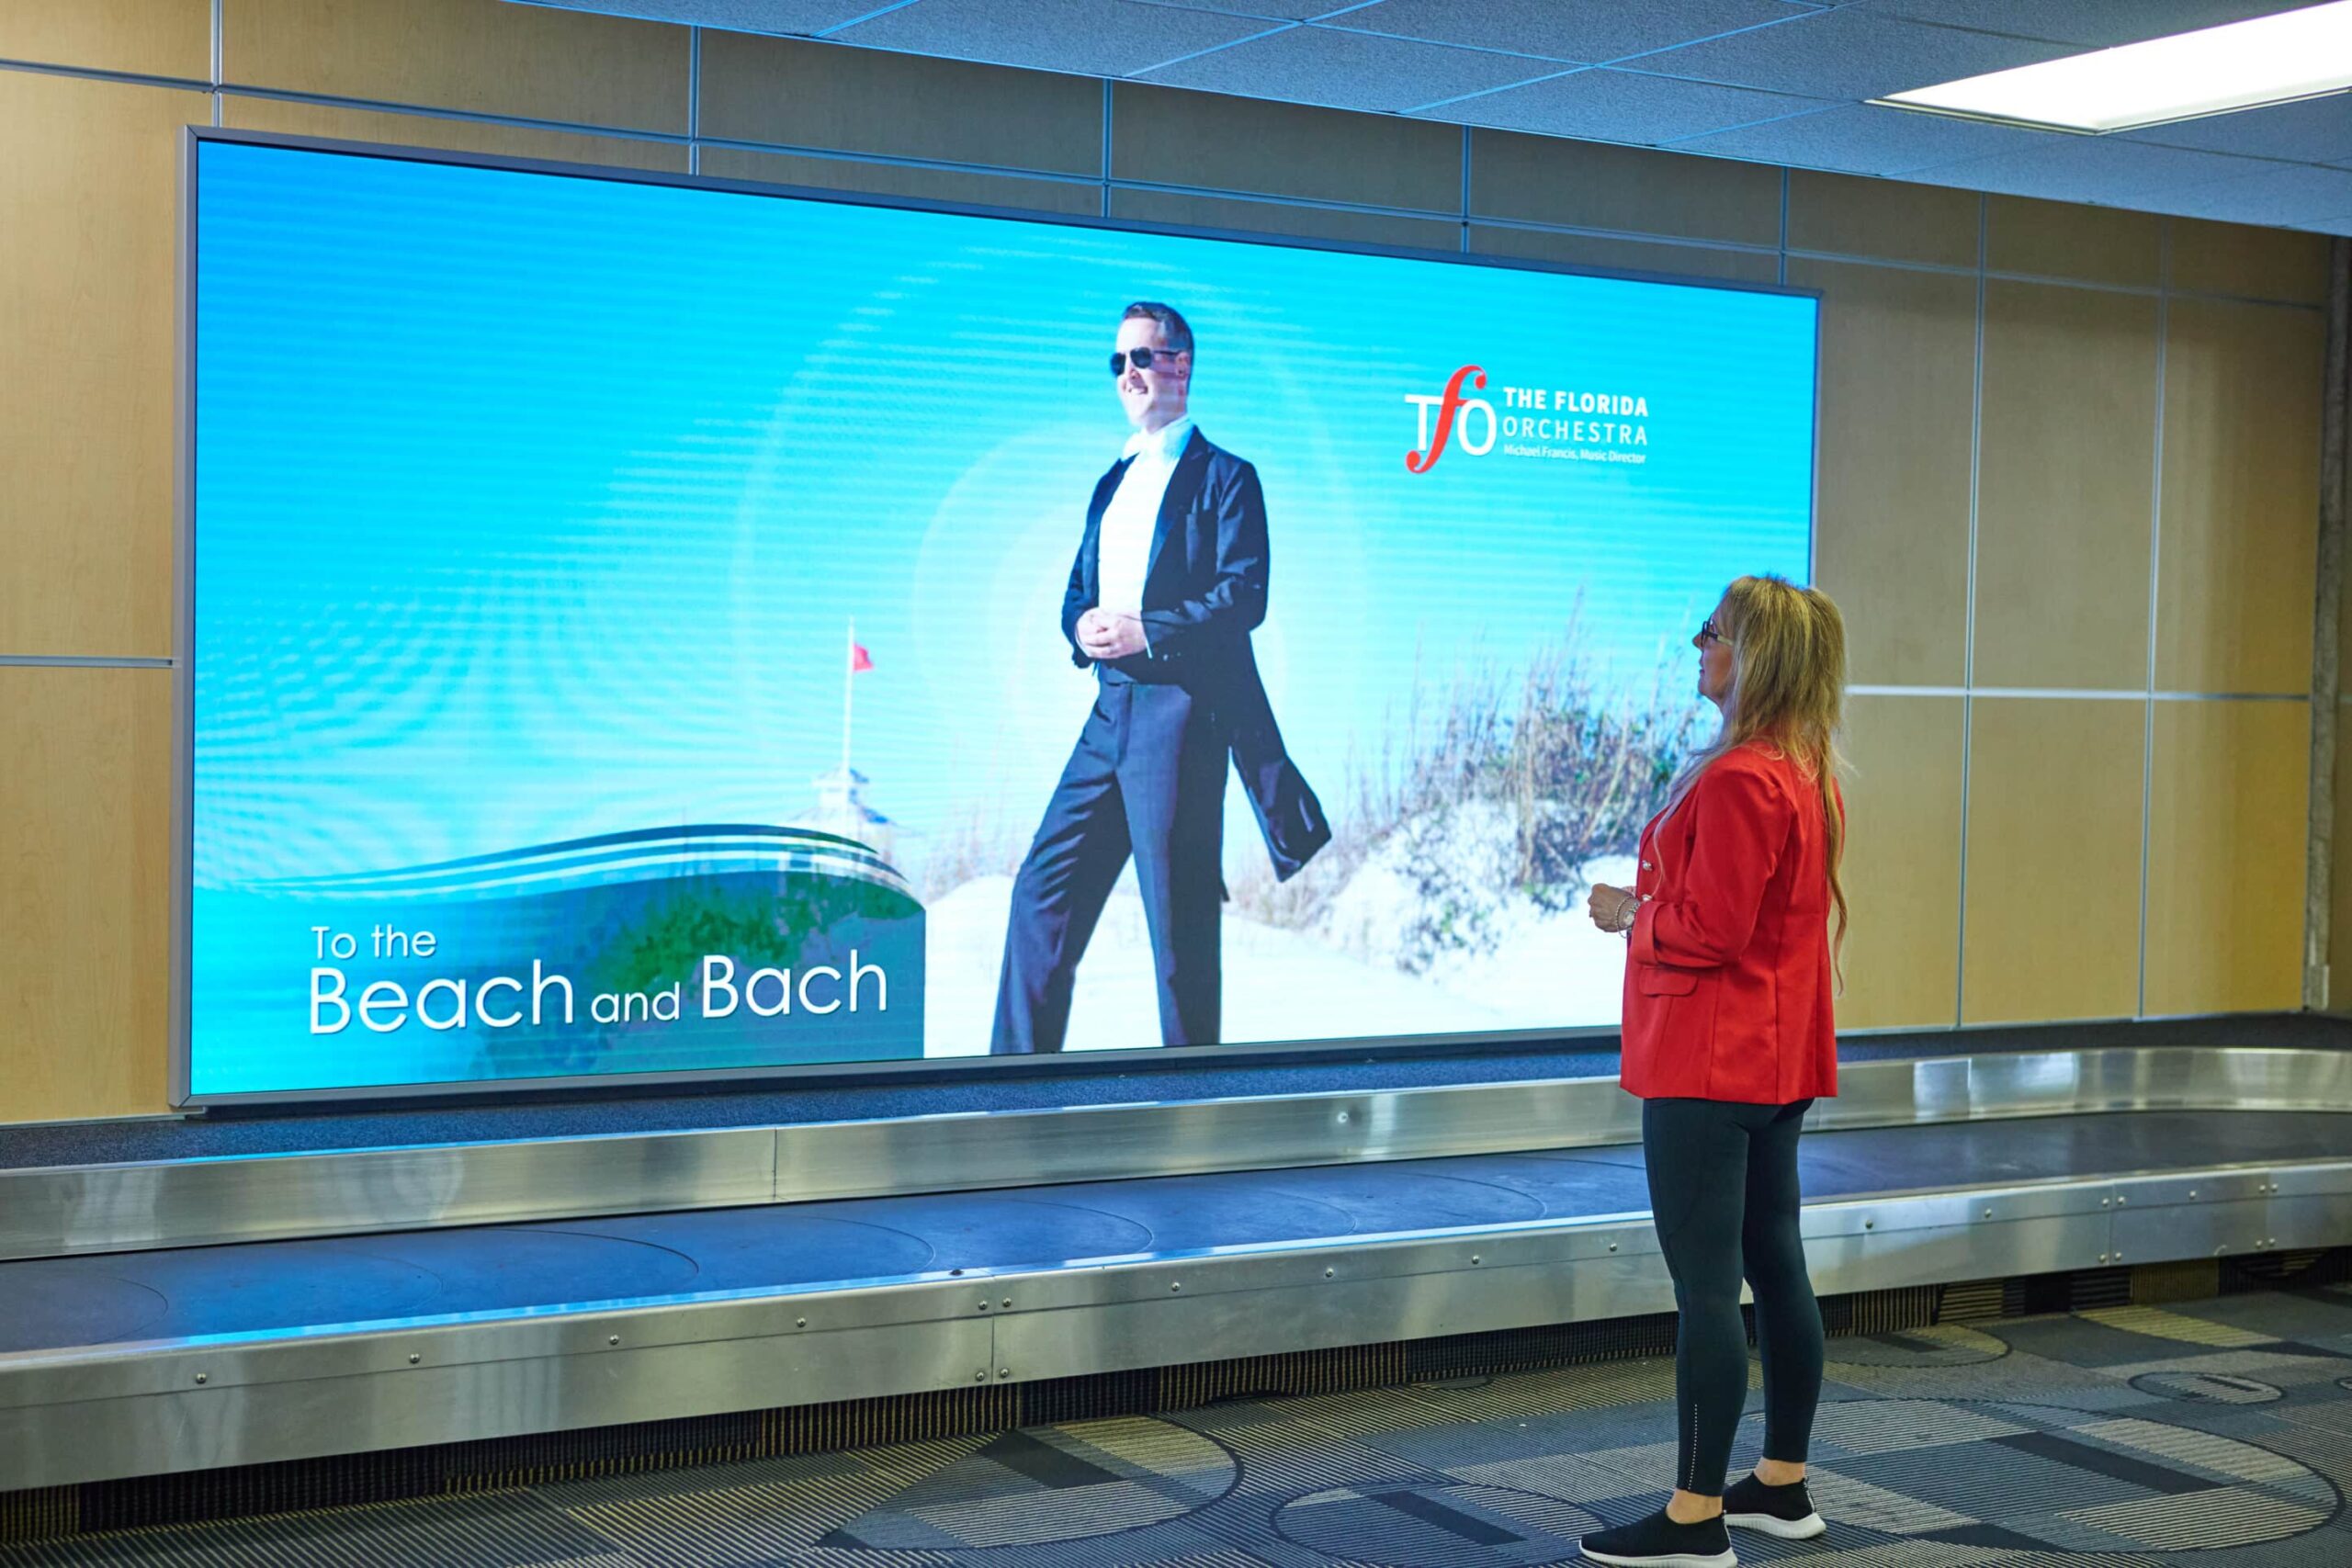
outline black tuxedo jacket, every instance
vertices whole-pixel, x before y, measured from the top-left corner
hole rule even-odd
[[[1268,589],[1268,538],[1262,490],[1253,466],[1212,443],[1195,428],[1178,459],[1160,505],[1148,554],[1140,612],[1148,650],[1104,665],[1105,677],[1184,687],[1222,728],[1262,830],[1278,880],[1295,874],[1330,838],[1330,828],[1316,795],[1286,753],[1254,660],[1250,635],[1264,617]],[[1080,668],[1095,662],[1077,646],[1077,620],[1100,601],[1099,548],[1102,518],[1131,460],[1122,458],[1097,482],[1065,595],[1061,626]]]

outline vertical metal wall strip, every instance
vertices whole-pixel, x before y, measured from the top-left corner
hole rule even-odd
[[[700,129],[699,111],[702,85],[702,50],[703,28],[692,25],[689,28],[689,99],[687,123],[688,143],[688,174],[700,174]]]
[[[2159,227],[2159,289],[2157,297],[2156,346],[2146,642],[2146,703],[2144,710],[2137,995],[2133,1016],[2147,1016],[2147,936],[2152,834],[2154,750],[2157,706],[2158,625],[2162,561],[2163,465],[2173,220],[2166,219]]]
[[[1099,215],[1106,219],[1112,216],[1114,80],[1106,76],[1102,81],[1101,175],[1102,183]]]
[[[1466,254],[1472,250],[1471,238],[1473,128],[1465,121],[1461,128],[1460,251]]]
[[[2306,944],[2301,1004],[2307,1010],[2326,1010],[2331,1005],[2331,973],[2335,769],[2341,682],[2339,649],[2346,502],[2347,367],[2352,367],[2352,241],[2340,237],[2331,240],[2325,332],[2318,528],[2315,567],[2305,926]]]
[[[1780,212],[1776,282],[1784,288],[1788,282],[1788,264],[1790,243],[1790,223],[1791,170],[1784,166],[1781,171],[1780,194]]]
[[[210,0],[210,107],[212,125],[217,128],[223,125],[223,52],[225,0]]]
[[[1977,610],[1979,508],[1981,479],[1989,210],[1989,198],[1980,194],[1975,276],[1973,367],[1963,635],[1962,713],[1957,930],[1959,940],[1955,957],[1953,1024],[1959,1028],[1965,1021],[1965,966],[1971,807],[1970,792],[1973,763],[1973,720]]]

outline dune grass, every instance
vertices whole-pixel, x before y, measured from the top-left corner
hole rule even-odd
[[[1413,699],[1380,739],[1380,752],[1351,768],[1346,803],[1334,816],[1335,840],[1291,883],[1281,884],[1254,858],[1231,890],[1238,909],[1270,924],[1305,931],[1323,924],[1337,896],[1374,858],[1405,879],[1420,902],[1401,953],[1424,962],[1438,952],[1484,949],[1498,937],[1506,906],[1522,900],[1547,913],[1569,908],[1585,896],[1581,869],[1595,858],[1634,853],[1643,824],[1661,807],[1674,773],[1703,737],[1700,706],[1689,695],[1681,660],[1662,665],[1648,690],[1632,696],[1605,690],[1582,652],[1579,628],[1572,617],[1557,638],[1538,649],[1514,676],[1487,658],[1466,660],[1441,683],[1416,678]]]

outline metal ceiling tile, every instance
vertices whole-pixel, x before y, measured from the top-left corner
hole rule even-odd
[[[2352,216],[2352,171],[2305,165],[2276,167],[2268,174],[2191,186],[2168,187],[2154,195],[2166,211],[2249,225],[2290,226]]]
[[[1095,75],[1125,76],[1286,25],[1279,22],[1121,0],[916,0],[828,35],[834,40],[867,47],[1028,68]]]
[[[1799,114],[1824,107],[1823,101],[1608,69],[1591,69],[1460,100],[1427,111],[1427,118],[1588,140],[1655,144],[1732,126]]]
[[[2118,134],[2125,140],[2293,162],[2332,163],[2352,160],[2352,94],[2336,94],[2323,97],[2237,111]]]
[[[1364,0],[1138,0],[1138,3],[1162,5],[1179,8],[1281,20],[1305,20],[1351,8]]]
[[[1668,146],[1689,152],[2077,201],[2177,209],[2242,221],[2317,228],[2343,186],[2327,164],[2352,170],[2352,93],[2098,138],[2073,137],[1879,108],[1855,100],[2131,40],[2296,8],[2303,0],[510,0],[737,31],[827,38],[870,48],[1095,76],[1124,76],[1257,98],[1385,112],[1591,141]]]
[[[1440,42],[1536,54],[1573,62],[1607,62],[1789,18],[1813,7],[1793,6],[1781,0],[1654,0],[1636,6],[1611,0],[1376,0],[1326,18],[1326,26]]]
[[[1813,168],[1889,176],[1924,166],[2029,150],[2057,139],[2057,134],[1861,104],[1848,104],[1814,112],[1698,137],[1675,144],[1677,150]]]
[[[1137,74],[1141,79],[1170,85],[1355,109],[1394,112],[1555,73],[1562,68],[1554,62],[1302,26]]]
[[[1859,0],[1856,8],[1882,16],[2089,47],[2108,47],[2217,26],[2257,16],[2301,8],[2312,0],[2069,0],[2062,5],[2052,0]]]
[[[2151,193],[2269,174],[2282,167],[2274,163],[2097,137],[2056,136],[2045,147],[1911,170],[1906,177],[1993,191],[2112,205],[2144,205],[2133,199]]]
[[[527,3],[554,5],[560,8],[705,27],[719,30],[813,37],[876,11],[878,0],[524,0]]]
[[[1859,100],[2058,57],[2072,51],[2066,46],[1879,17],[1843,7],[1645,56],[1635,62],[1644,71],[1831,99]]]

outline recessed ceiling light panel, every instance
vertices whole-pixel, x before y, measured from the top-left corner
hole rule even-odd
[[[2335,2],[1951,82],[1872,101],[1897,107],[2052,130],[2094,133],[2122,130],[2352,89],[2352,0]]]

